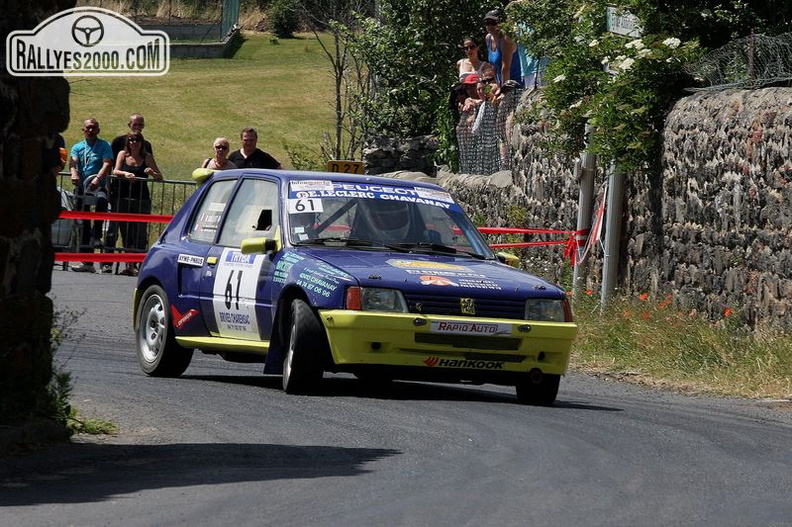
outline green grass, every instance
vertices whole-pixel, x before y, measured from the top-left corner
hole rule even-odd
[[[580,331],[573,362],[574,369],[602,374],[645,384],[659,385],[689,391],[763,398],[792,398],[792,336],[768,328],[750,331],[740,326],[738,313],[727,309],[720,321],[712,322],[694,311],[681,311],[673,306],[672,298],[653,300],[643,295],[639,298],[617,299],[603,313],[591,297],[575,301],[575,310]]]
[[[70,126],[64,133],[68,148],[82,139],[81,124],[86,117],[95,117],[100,121],[102,138],[109,140],[127,131],[128,115],[141,112],[146,118],[145,136],[153,145],[156,160],[166,179],[185,179],[204,159],[212,155],[212,141],[219,136],[230,138],[232,149],[240,147],[239,132],[244,126],[253,126],[259,132],[259,147],[270,153],[286,167],[291,166],[286,147],[312,150],[318,154],[323,132],[334,128],[333,82],[330,64],[313,36],[303,35],[296,39],[280,39],[277,44],[270,43],[270,34],[246,33],[244,43],[232,59],[171,59],[169,74],[159,77],[122,77],[70,78]]]

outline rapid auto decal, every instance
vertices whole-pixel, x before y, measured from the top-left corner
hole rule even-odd
[[[256,295],[261,269],[265,259],[264,255],[246,255],[235,249],[225,248],[221,256],[216,273],[213,290],[213,306],[220,336],[227,337],[250,338],[258,335],[259,330],[255,313],[255,307]]]
[[[511,335],[511,325],[499,323],[467,322],[446,321],[431,321],[430,332],[435,333],[460,334],[467,335],[484,335],[488,336],[505,335]]]
[[[420,188],[401,187],[362,183],[347,183],[313,180],[305,180],[290,182],[289,203],[289,212],[320,212],[322,207],[321,198],[362,198],[409,202],[430,205],[448,209],[462,210],[448,193],[440,190]]]
[[[501,361],[467,360],[469,359],[443,359],[433,356],[424,360],[423,363],[430,367],[464,368],[469,369],[502,370],[505,363]]]

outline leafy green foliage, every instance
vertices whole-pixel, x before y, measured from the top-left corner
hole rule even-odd
[[[294,38],[294,34],[298,28],[298,18],[295,9],[295,0],[276,0],[272,2],[267,10],[269,30],[279,38]]]
[[[593,126],[589,144],[591,152],[615,161],[626,171],[657,172],[662,127],[667,114],[674,102],[684,95],[683,88],[695,85],[684,71],[684,66],[700,57],[706,47],[721,46],[733,38],[746,35],[752,30],[778,33],[788,29],[792,7],[769,8],[765,3],[749,4],[741,0],[692,2],[680,0],[661,2],[654,0],[532,0],[511,3],[507,9],[513,22],[508,30],[535,55],[552,57],[545,76],[547,84],[540,102],[534,109],[536,116],[543,115],[550,121],[551,143],[560,150],[575,153],[583,148],[583,130],[586,123]],[[637,17],[642,27],[642,35],[638,38],[607,32],[606,9],[609,5],[618,7]]]
[[[367,65],[374,78],[374,88],[370,96],[361,101],[363,119],[373,133],[406,137],[436,133],[439,116],[447,110],[448,94],[456,79],[455,62],[462,57],[460,47],[463,38],[471,34],[483,40],[484,30],[481,19],[492,4],[476,1],[459,3],[446,0],[382,0],[380,4],[379,18],[361,18],[361,30],[354,35],[354,51]]]

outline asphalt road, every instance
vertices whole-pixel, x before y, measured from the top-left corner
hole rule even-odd
[[[490,386],[460,386],[401,383],[368,392],[351,377],[332,376],[319,396],[288,396],[280,390],[280,378],[262,376],[258,365],[230,364],[216,357],[198,354],[180,379],[148,379],[138,368],[132,342],[130,300],[135,278],[65,272],[55,268],[52,295],[71,332],[56,357],[74,377],[73,401],[83,415],[115,421],[121,430],[115,437],[78,437],[70,444],[0,460],[0,526],[318,525],[503,526],[583,525],[588,526],[792,526],[792,408],[782,403],[679,395],[580,375],[564,377],[556,406],[544,408],[517,405],[512,389]]]

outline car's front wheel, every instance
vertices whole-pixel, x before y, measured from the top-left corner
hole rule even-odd
[[[182,347],[176,343],[170,318],[170,308],[167,296],[163,289],[155,284],[146,289],[139,304],[136,316],[137,326],[136,343],[138,359],[141,369],[150,376],[165,377],[176,377],[182,374],[190,364],[193,354],[193,350]]]
[[[516,392],[518,401],[522,404],[541,406],[550,406],[555,402],[559,388],[561,376],[556,374],[545,374],[536,369],[526,374],[525,378],[516,385]]]
[[[322,360],[327,340],[321,323],[311,308],[303,300],[295,299],[291,306],[291,323],[288,340],[288,346],[283,366],[283,390],[290,394],[305,394],[315,390],[323,378]]]

